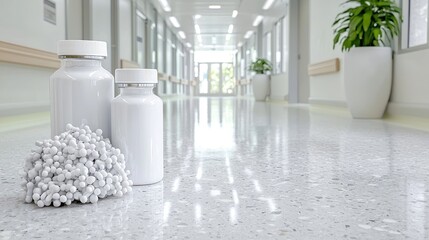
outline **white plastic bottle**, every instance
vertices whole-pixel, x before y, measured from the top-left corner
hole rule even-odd
[[[113,76],[101,66],[101,61],[107,57],[107,49],[106,42],[79,40],[63,40],[58,43],[58,55],[61,60],[61,67],[50,77],[51,117],[51,133],[52,137],[66,131],[66,124],[70,123],[75,126],[80,126],[83,124],[89,125],[91,129],[102,129],[104,137],[110,138],[110,104],[114,94],[114,87]]]
[[[153,93],[153,89],[158,82],[157,71],[154,69],[117,69],[115,72],[115,81],[120,89],[120,94],[113,100],[111,105],[112,135],[112,143],[123,151],[125,156],[127,169],[131,172],[130,178],[134,185],[142,185],[155,183],[163,180],[163,103],[161,99]]]

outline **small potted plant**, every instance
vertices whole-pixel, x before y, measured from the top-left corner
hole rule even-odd
[[[252,62],[249,67],[249,70],[256,73],[252,78],[252,81],[253,93],[256,101],[264,101],[268,93],[269,87],[269,77],[268,72],[272,71],[272,66],[271,62],[266,59],[262,58],[257,58],[256,61]]]
[[[353,117],[356,118],[381,118],[385,110],[390,95],[392,80],[392,50],[390,46],[391,39],[399,34],[400,22],[402,21],[400,8],[396,6],[395,0],[349,0],[342,4],[350,7],[338,14],[333,24],[334,30],[334,37],[333,41],[334,47],[339,44],[343,53],[345,50],[344,61],[344,81],[347,103]]]

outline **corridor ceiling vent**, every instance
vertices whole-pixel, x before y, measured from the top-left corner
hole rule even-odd
[[[221,5],[209,5],[209,8],[212,9],[221,9]]]
[[[263,16],[259,15],[258,15],[253,22],[253,24],[251,24],[255,27],[258,26],[263,19]]]
[[[271,7],[275,0],[266,0],[265,4],[263,6],[263,10],[267,10]]]
[[[175,28],[179,28],[180,26],[180,25],[176,17],[172,16],[170,17],[169,18],[169,19],[171,23]]]
[[[232,14],[232,18],[236,18],[238,14],[238,11],[237,10],[233,10]]]
[[[171,8],[167,0],[159,0],[159,4],[160,3],[162,7],[165,12],[170,12],[171,10]]]

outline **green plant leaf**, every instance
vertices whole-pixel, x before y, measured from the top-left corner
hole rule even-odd
[[[354,18],[353,18],[350,23],[350,31],[355,31],[357,27],[362,21],[362,17],[358,16]]]
[[[364,6],[360,6],[355,8],[350,10],[350,12],[351,12],[355,15],[359,15],[365,8]]]
[[[365,32],[368,31],[369,27],[371,23],[372,12],[371,11],[367,11],[363,16],[363,27]]]
[[[392,0],[347,0],[342,3],[342,5],[352,3],[352,7],[342,11],[337,15],[332,26],[334,27],[333,47],[341,45],[341,51],[349,51],[351,47],[386,45],[384,41],[388,41],[400,33],[400,23],[402,22],[401,9],[396,5],[396,1]]]
[[[272,66],[271,62],[266,59],[262,58],[259,58],[257,59],[249,65],[249,71],[252,71],[258,74],[264,74],[269,71],[272,71]]]
[[[375,39],[379,39],[381,35],[381,32],[379,28],[374,28],[373,31],[374,37]]]

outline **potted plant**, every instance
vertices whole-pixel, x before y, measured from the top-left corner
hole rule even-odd
[[[256,61],[252,62],[249,67],[249,70],[255,72],[256,74],[252,77],[252,81],[253,93],[256,101],[264,101],[268,93],[269,87],[269,76],[267,73],[272,70],[272,66],[271,62],[266,59],[262,58],[257,58]]]
[[[393,0],[349,0],[344,3],[350,7],[338,14],[332,26],[334,27],[334,33],[333,46],[340,45],[343,52],[345,51],[344,60],[344,80],[347,103],[353,117],[356,118],[381,118],[385,110],[390,95],[392,80],[392,50],[390,46],[391,39],[399,34],[400,24],[402,20],[400,9]]]

